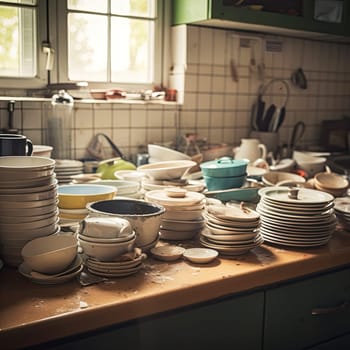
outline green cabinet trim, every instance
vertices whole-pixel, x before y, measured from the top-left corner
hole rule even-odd
[[[250,25],[252,30],[257,30],[257,25],[263,31],[269,32],[269,29],[273,28],[273,32],[280,30],[281,34],[284,34],[283,30],[302,32],[304,37],[307,32],[314,38],[316,32],[322,35],[327,34],[343,37],[350,36],[350,4],[346,1],[343,2],[343,23],[331,23],[318,21],[314,19],[314,1],[303,1],[303,16],[294,16],[276,13],[252,10],[245,8],[223,5],[223,0],[172,0],[173,12],[172,25],[185,24],[198,24],[206,26],[230,28],[235,29],[244,29],[249,30]]]

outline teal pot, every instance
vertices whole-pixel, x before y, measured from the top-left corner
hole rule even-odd
[[[217,177],[203,176],[206,186],[209,191],[224,190],[234,188],[238,188],[242,186],[245,182],[246,178],[246,174],[240,176],[222,177]]]
[[[210,177],[221,178],[236,177],[245,176],[247,170],[247,166],[250,160],[242,159],[233,159],[229,157],[224,157],[219,159],[212,161],[205,162],[200,164],[200,166],[203,176]]]

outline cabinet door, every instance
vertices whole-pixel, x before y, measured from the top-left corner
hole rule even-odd
[[[266,293],[264,336],[264,349],[272,350],[275,349],[303,349],[306,347],[318,344],[347,333],[350,331],[350,308],[348,304],[350,301],[350,269],[327,274],[269,290]]]
[[[194,307],[159,317],[150,319],[139,324],[140,338],[141,348],[154,350],[191,349],[247,349],[252,350],[257,349],[261,349],[262,340],[263,310],[263,292],[237,297],[223,301]]]

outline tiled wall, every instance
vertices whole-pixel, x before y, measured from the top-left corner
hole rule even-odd
[[[189,26],[187,36],[187,67],[185,85],[185,98],[183,106],[147,104],[128,104],[106,103],[89,104],[81,102],[75,102],[73,117],[73,158],[81,158],[86,156],[86,148],[95,133],[103,132],[110,136],[123,153],[129,155],[137,153],[146,143],[172,141],[178,136],[187,132],[195,132],[210,143],[222,143],[239,144],[241,138],[249,135],[251,128],[251,108],[256,98],[258,89],[262,82],[250,69],[251,48],[240,47],[239,41],[240,33],[217,29]],[[263,59],[265,66],[265,83],[272,79],[285,79],[290,84],[290,95],[286,109],[286,119],[279,132],[280,143],[286,143],[290,138],[293,125],[300,120],[306,123],[306,131],[301,142],[301,146],[319,143],[321,121],[325,119],[337,119],[350,114],[350,46],[345,44],[319,42],[306,39],[270,36],[266,38],[281,40],[282,52],[263,51]],[[31,138],[34,143],[41,144],[44,139],[44,122],[49,112],[49,102],[27,102],[16,102],[15,125],[24,134]],[[290,81],[291,72],[302,66],[308,80],[308,88],[303,90],[292,85]],[[284,92],[276,85],[273,89],[274,96],[267,97],[267,102],[282,106],[284,99]],[[7,127],[7,102],[0,101],[0,128]],[[239,78],[238,82],[233,80],[230,71],[230,58],[235,58]],[[258,54],[255,50],[256,60],[261,61]],[[3,90],[2,95],[8,93]]]

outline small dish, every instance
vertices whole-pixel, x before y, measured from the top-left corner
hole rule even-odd
[[[186,249],[182,247],[171,245],[164,245],[162,246],[155,247],[150,250],[150,251],[154,257],[160,260],[165,261],[173,261],[177,260],[182,257],[182,256]]]
[[[215,249],[201,248],[189,248],[191,249],[186,249],[184,253],[183,252],[183,257],[194,263],[199,263],[201,264],[208,263],[214,260],[218,255],[218,251],[214,250]]]

